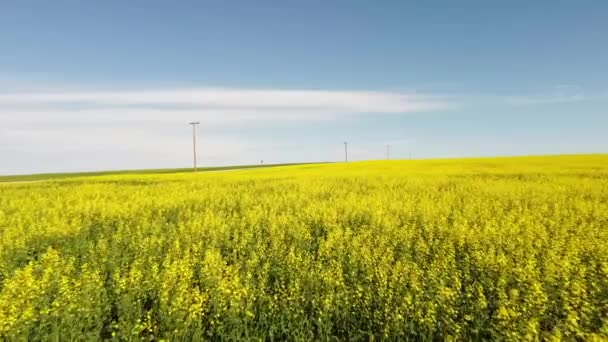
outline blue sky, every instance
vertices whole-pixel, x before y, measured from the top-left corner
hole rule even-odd
[[[343,159],[343,140],[350,141],[350,157],[355,160],[384,158],[385,144],[390,144],[392,158],[413,158],[608,152],[608,43],[608,2],[516,1],[505,2],[433,1],[415,4],[402,1],[191,1],[109,1],[99,2],[63,1],[5,1],[0,4],[0,174],[63,171],[189,166],[191,162],[191,132],[187,121],[199,120],[199,159],[204,166],[264,162],[329,161]]]

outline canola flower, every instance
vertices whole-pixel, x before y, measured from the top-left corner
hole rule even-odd
[[[234,340],[604,340],[608,339],[608,155],[361,162],[357,163],[295,166],[216,173],[108,176],[0,185],[0,341],[82,340],[147,341]]]

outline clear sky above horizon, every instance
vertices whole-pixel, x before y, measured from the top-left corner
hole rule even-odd
[[[91,2],[87,1],[0,1],[0,174],[144,168],[190,167],[192,154],[190,121],[199,121],[199,165],[220,165],[314,161],[342,161],[344,141],[348,141],[351,160],[382,159],[389,143],[392,158],[415,158],[608,152],[608,1],[518,1],[500,2],[474,1],[433,1],[416,3],[401,1],[116,1]]]

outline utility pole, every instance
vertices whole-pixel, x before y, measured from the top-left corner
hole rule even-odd
[[[196,125],[198,125],[201,123],[199,122],[191,122],[188,124],[192,125],[193,143],[193,156],[194,172],[197,172],[197,162],[196,143]]]
[[[388,143],[386,146],[386,159],[389,160],[390,160],[390,146]]]
[[[344,144],[345,148],[345,162],[348,162],[348,144],[345,140]]]

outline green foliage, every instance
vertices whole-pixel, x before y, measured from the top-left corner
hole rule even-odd
[[[0,340],[280,340],[608,340],[608,155],[583,156],[372,162],[281,167],[218,173],[102,176],[0,186]]]

